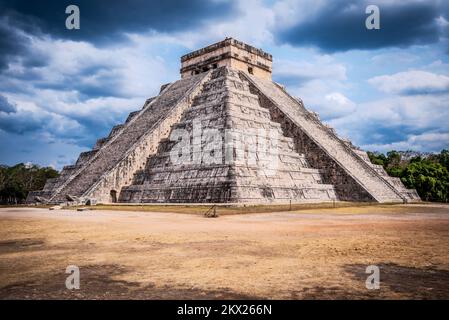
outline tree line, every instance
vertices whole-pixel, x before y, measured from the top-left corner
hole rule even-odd
[[[423,154],[411,152],[402,152],[393,150],[385,154],[376,152],[367,152],[372,163],[383,166],[390,176],[399,177],[407,188],[416,189],[422,200],[428,201],[449,202],[449,150],[443,150],[437,154]],[[59,176],[59,172],[50,167],[41,167],[37,165],[21,163],[13,166],[0,165],[0,204],[22,204],[26,199],[28,192],[36,190],[41,190],[44,186],[47,179],[54,178]]]
[[[408,152],[390,151],[385,154],[379,153],[367,152],[372,163],[382,165],[390,176],[399,177],[405,186],[408,188],[416,189],[422,200],[426,201],[449,202],[449,150],[443,149],[439,154],[423,154],[415,153],[415,155],[410,157],[413,152]]]
[[[59,172],[50,167],[41,167],[37,165],[31,165],[21,163],[13,166],[0,165],[0,204],[21,204],[25,201],[29,191],[40,190],[44,187],[46,180],[50,178],[54,178],[59,176]]]

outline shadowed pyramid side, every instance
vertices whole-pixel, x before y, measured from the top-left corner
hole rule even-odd
[[[240,75],[251,84],[251,91],[259,96],[262,104],[270,110],[273,118],[282,123],[284,130],[294,139],[298,152],[303,152],[313,167],[321,169],[325,182],[334,184],[339,200],[356,201],[401,202],[420,199],[414,190],[408,190],[398,181],[379,171],[365,159],[361,155],[354,146],[338,137],[333,129],[323,124],[316,115],[304,108],[302,102],[292,97],[279,85],[271,81],[254,77],[241,71]]]

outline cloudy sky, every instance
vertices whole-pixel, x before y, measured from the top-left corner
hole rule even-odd
[[[80,152],[90,149],[97,138],[107,135],[112,126],[123,121],[129,112],[140,109],[147,98],[157,94],[161,84],[179,79],[180,55],[228,37],[234,37],[272,53],[274,58],[273,79],[285,85],[290,93],[302,98],[308,108],[319,113],[323,120],[336,128],[340,136],[347,137],[364,149],[380,151],[396,150],[439,151],[449,145],[449,1],[421,0],[340,1],[336,0],[213,0],[163,1],[129,0],[60,0],[54,1],[0,0],[0,163],[11,165],[20,162],[31,162],[58,168],[74,162]],[[65,8],[72,3],[78,5],[81,13],[81,30],[67,30]],[[366,8],[370,3],[380,7],[380,30],[365,29]]]

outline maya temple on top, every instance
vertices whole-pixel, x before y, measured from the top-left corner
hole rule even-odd
[[[290,95],[282,85],[272,81],[272,55],[230,37],[222,41],[190,53],[181,57],[181,79],[162,86],[158,95],[145,101],[141,109],[131,113],[124,123],[114,126],[107,137],[99,138],[91,150],[80,154],[75,164],[64,167],[58,178],[48,180],[43,190],[30,192],[27,203],[38,202],[56,204],[77,200],[101,203],[269,203],[345,201],[374,202],[378,203],[420,201],[416,191],[405,188],[399,178],[390,177],[381,166],[371,163],[366,153],[353,145],[350,141],[340,138],[332,128],[322,123],[316,113],[306,109],[302,101]]]

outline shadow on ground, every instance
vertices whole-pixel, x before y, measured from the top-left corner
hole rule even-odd
[[[377,264],[380,270],[380,290],[367,290],[372,292],[366,294],[368,298],[376,295],[376,291],[380,293],[379,297],[382,297],[382,291],[387,290],[395,294],[399,294],[403,297],[414,299],[449,299],[449,271],[430,267],[419,268],[404,266],[392,263]],[[364,284],[369,274],[365,273],[367,265],[351,264],[344,267],[347,273],[351,274],[353,278]]]
[[[449,299],[449,271],[438,269],[432,267],[420,268],[409,267],[391,263],[377,264],[380,269],[380,290],[368,290],[365,286],[365,281],[370,274],[365,273],[367,265],[357,264],[351,264],[344,266],[343,271],[347,273],[349,277],[356,281],[348,281],[346,285],[305,287],[298,290],[290,291],[291,299],[304,299],[308,300],[319,299],[345,300],[354,299]]]
[[[218,290],[203,290],[195,288],[187,288],[168,286],[158,287],[153,284],[148,284],[143,286],[137,282],[130,282],[116,279],[121,275],[130,271],[120,265],[91,265],[80,267],[80,280],[81,284],[79,290],[68,290],[65,286],[65,280],[68,275],[59,271],[55,276],[48,276],[38,280],[19,282],[0,288],[0,299],[148,299],[152,300],[171,299],[185,299],[189,300],[193,299],[197,300],[206,299],[257,299],[257,297],[240,294],[225,288]]]
[[[0,241],[0,253],[19,252],[29,250],[34,250],[42,248],[42,247],[45,243],[44,239],[36,238],[26,238],[24,239],[16,239],[6,240]]]

